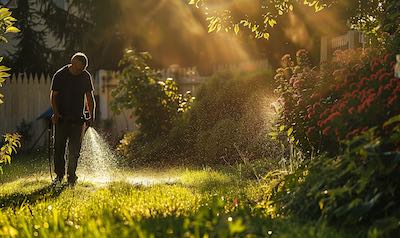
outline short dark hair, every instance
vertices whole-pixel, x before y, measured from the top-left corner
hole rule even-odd
[[[85,67],[85,70],[88,66],[88,60],[87,56],[83,53],[82,52],[78,52],[76,53],[71,57],[71,61],[75,58],[81,62]]]

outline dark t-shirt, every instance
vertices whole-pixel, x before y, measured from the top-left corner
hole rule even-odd
[[[86,70],[79,75],[75,75],[71,74],[67,65],[62,68],[55,73],[53,77],[51,86],[51,90],[59,92],[56,101],[59,112],[62,118],[66,120],[72,120],[76,121],[81,119],[83,115],[84,111],[84,96],[86,92],[93,91],[93,86],[91,77],[90,73]]]

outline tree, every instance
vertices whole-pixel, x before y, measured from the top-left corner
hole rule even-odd
[[[357,5],[352,14],[350,18],[352,26],[365,32],[374,33],[378,31],[383,31],[392,34],[396,31],[400,23],[400,2],[396,0],[371,0],[369,1],[360,1]]]
[[[12,71],[16,72],[39,73],[45,73],[54,70],[50,62],[53,52],[51,48],[47,46],[45,38],[47,33],[45,27],[40,27],[42,24],[42,20],[38,11],[32,7],[36,0],[18,0],[17,2],[18,6],[13,13],[16,18],[19,19],[16,25],[21,31],[16,38],[18,42],[16,46],[16,52],[12,54],[11,58]]]
[[[216,0],[212,1],[208,0],[190,0],[188,4],[204,9],[205,15],[207,15],[208,27],[208,32],[230,31],[234,31],[237,35],[241,29],[246,29],[254,35],[254,38],[261,38],[270,39],[270,31],[278,22],[281,17],[288,14],[300,5],[305,5],[314,8],[315,12],[318,12],[332,4],[335,0],[261,0],[253,1],[250,5],[248,1],[232,1]],[[210,9],[214,9],[211,12]]]
[[[5,144],[1,146],[0,151],[0,170],[2,173],[2,164],[6,164],[11,162],[11,156],[13,152],[16,152],[16,148],[21,147],[20,140],[20,136],[17,134],[6,134],[4,137]],[[6,8],[0,6],[0,44],[8,42],[4,35],[7,33],[16,33],[20,30],[14,26],[16,19],[11,16],[11,12]],[[11,70],[5,66],[0,65],[0,88],[5,81],[10,75],[6,72]],[[0,104],[3,104],[2,98],[3,96],[0,92]],[[4,59],[0,56],[0,63]]]
[[[60,65],[74,53],[78,51],[83,51],[90,57],[97,60],[90,64],[90,68],[95,70],[100,69],[116,69],[117,63],[122,57],[124,47],[121,43],[121,35],[118,29],[120,16],[120,9],[114,0],[75,0],[69,1],[69,6],[65,9],[58,6],[52,1],[44,0],[37,0],[40,6],[40,11],[46,27],[51,34],[55,37],[60,45],[64,48],[58,55],[55,60]]]

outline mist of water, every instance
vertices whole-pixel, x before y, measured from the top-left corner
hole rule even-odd
[[[150,186],[155,184],[164,183],[175,183],[178,178],[168,176],[166,177],[161,177],[153,173],[139,174],[125,171],[121,168],[118,168],[117,163],[118,158],[117,156],[110,147],[106,140],[93,128],[88,128],[85,134],[82,142],[81,155],[77,172],[80,181],[87,181],[99,185],[103,185],[115,181],[122,181],[136,185]]]
[[[80,161],[78,167],[78,172],[80,179],[85,180],[89,180],[95,182],[102,183],[106,183],[114,180],[117,172],[116,168],[117,158],[106,141],[103,138],[94,128],[91,127],[87,129],[82,142],[81,154]]]

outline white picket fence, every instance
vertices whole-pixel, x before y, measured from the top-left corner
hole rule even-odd
[[[366,40],[365,36],[361,32],[355,31],[352,30],[343,35],[331,38],[326,37],[322,37],[321,39],[321,43],[320,60],[321,62],[329,60],[332,56],[335,51],[338,50],[354,49],[357,48],[362,47],[366,44]]]
[[[47,127],[47,124],[42,120],[35,120],[50,107],[49,97],[51,81],[51,76],[47,75],[37,75],[17,74],[6,80],[0,90],[4,97],[4,104],[0,104],[0,136],[8,132],[16,132],[17,127],[24,121],[27,123],[32,123],[32,128],[31,133],[32,139],[30,144],[32,144]],[[46,136],[44,136],[38,143],[42,145],[47,142]]]

